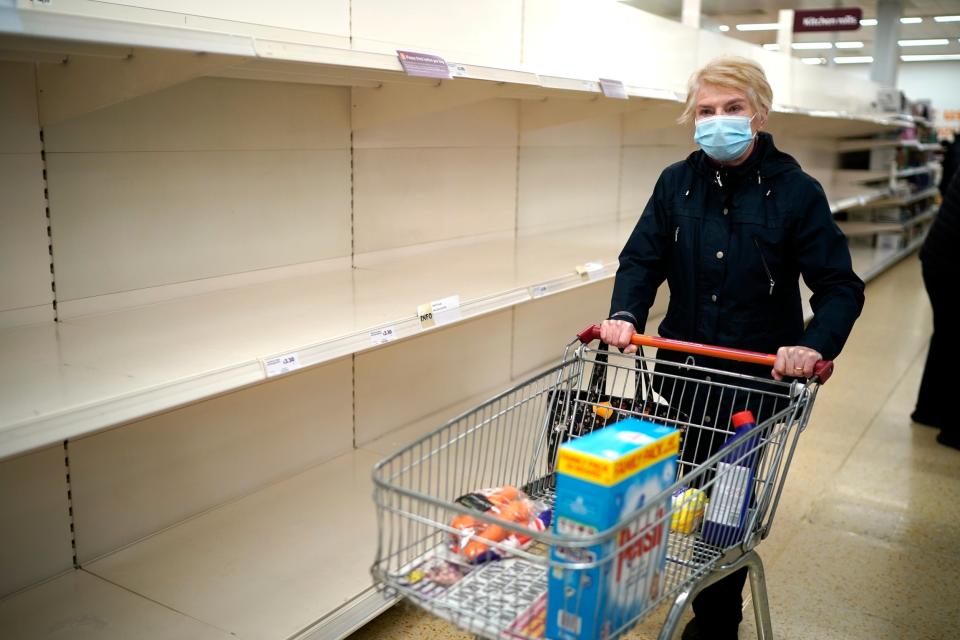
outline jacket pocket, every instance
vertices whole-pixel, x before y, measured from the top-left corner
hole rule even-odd
[[[759,254],[760,261],[769,285],[768,295],[772,297],[776,284],[776,280],[770,265],[771,265],[766,256],[758,236],[754,235],[752,239],[755,247]]]

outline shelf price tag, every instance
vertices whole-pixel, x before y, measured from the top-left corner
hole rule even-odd
[[[298,369],[301,367],[298,355],[297,353],[291,353],[279,356],[264,361],[265,372],[268,378],[287,373]]]
[[[385,328],[374,330],[370,332],[370,341],[373,346],[384,344],[393,341],[397,338],[394,327]]]
[[[588,279],[593,280],[598,278],[602,275],[604,267],[602,262],[596,261],[588,262],[582,265],[577,265],[576,270],[579,275],[588,277]]]
[[[627,100],[629,97],[622,81],[613,79],[600,78],[599,81],[601,91],[605,97],[610,98]]]
[[[468,73],[464,65],[457,63],[448,63],[449,70],[452,77],[467,77]]]
[[[408,76],[414,76],[441,79],[448,79],[452,78],[451,69],[443,58],[430,54],[398,50],[397,53],[399,60],[404,71]]]
[[[417,307],[417,313],[419,320],[421,329],[427,329],[436,326],[440,326],[454,322],[462,318],[459,295],[453,295],[434,302],[422,304]]]
[[[544,296],[548,293],[549,287],[545,283],[540,285],[536,285],[531,288],[531,296],[534,300]]]

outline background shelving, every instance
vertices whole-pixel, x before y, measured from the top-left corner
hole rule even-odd
[[[865,183],[886,181],[889,189],[887,195],[848,208],[839,214],[841,227],[851,238],[852,247],[863,246],[907,252],[912,251],[922,239],[938,208],[936,200],[939,193],[936,186],[941,168],[935,154],[941,147],[936,141],[936,134],[925,119],[910,118],[907,125],[897,135],[879,134],[873,138],[842,141],[838,146],[841,151],[839,176],[848,181]]]

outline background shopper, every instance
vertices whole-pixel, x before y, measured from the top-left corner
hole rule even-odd
[[[960,172],[956,172],[943,194],[942,204],[920,252],[923,279],[933,310],[933,330],[915,410],[911,417],[915,422],[941,428],[937,440],[942,444],[960,449],[960,424],[951,401],[953,391],[951,370],[960,357],[960,339],[951,333],[960,329],[960,314],[955,294],[960,273],[960,260],[955,253],[960,245]]]

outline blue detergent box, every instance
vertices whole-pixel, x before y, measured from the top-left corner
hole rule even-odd
[[[643,508],[643,516],[618,532],[615,538],[600,544],[579,548],[556,546],[551,549],[551,565],[548,576],[547,637],[551,640],[595,640],[615,637],[617,630],[636,616],[660,593],[665,566],[669,525],[670,496],[662,494],[676,479],[680,433],[675,429],[632,417],[562,445],[558,453],[554,529],[555,533],[572,537],[581,537],[601,532],[627,520]],[[572,569],[561,563],[602,561],[596,568]]]

